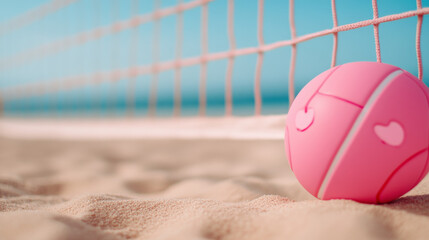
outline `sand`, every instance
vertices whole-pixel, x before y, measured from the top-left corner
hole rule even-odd
[[[429,182],[428,177],[407,195],[392,203],[381,205],[369,205],[347,200],[320,201],[308,194],[298,183],[289,168],[281,140],[183,139],[85,141],[65,140],[22,140],[0,139],[0,240],[19,239],[47,240],[52,239],[429,239]]]

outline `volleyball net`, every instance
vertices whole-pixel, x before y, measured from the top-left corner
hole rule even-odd
[[[429,42],[429,39],[422,41],[422,27],[424,15],[429,14],[429,7],[423,7],[421,0],[415,1],[415,9],[387,15],[380,17],[377,0],[372,0],[372,18],[365,20],[339,25],[335,0],[330,1],[332,27],[318,31],[298,35],[295,20],[295,7],[294,0],[290,0],[284,10],[289,19],[285,26],[289,29],[290,38],[268,43],[264,38],[264,28],[270,27],[264,24],[265,6],[268,0],[257,0],[256,22],[247,24],[256,24],[256,45],[241,47],[237,46],[235,15],[237,11],[245,11],[236,7],[237,0],[194,0],[186,1],[178,0],[176,4],[164,7],[160,0],[154,0],[151,12],[143,13],[139,10],[143,1],[133,0],[129,1],[129,14],[121,14],[119,7],[125,1],[109,0],[111,5],[110,20],[105,23],[101,20],[106,2],[93,1],[91,16],[98,22],[91,28],[71,33],[64,30],[54,39],[42,40],[21,49],[12,47],[6,39],[12,35],[24,38],[28,37],[27,31],[38,31],[37,23],[51,15],[57,14],[61,16],[67,13],[65,9],[73,7],[78,10],[88,4],[77,5],[83,0],[53,0],[2,23],[0,27],[0,42],[3,53],[0,59],[0,96],[4,114],[21,112],[46,106],[57,105],[48,111],[51,115],[63,110],[58,102],[62,95],[67,95],[67,102],[82,101],[82,91],[89,95],[104,92],[96,101],[99,105],[109,109],[109,88],[115,88],[114,82],[123,81],[123,114],[133,116],[137,108],[145,108],[145,115],[156,116],[161,107],[159,100],[162,96],[159,89],[166,86],[162,82],[164,72],[172,72],[173,81],[168,81],[172,90],[172,116],[183,116],[183,88],[188,87],[183,72],[186,67],[199,66],[198,81],[194,87],[198,93],[197,108],[197,116],[207,116],[207,95],[212,89],[207,86],[208,64],[221,60],[226,61],[226,68],[222,78],[216,80],[222,82],[223,94],[219,95],[222,99],[222,115],[231,116],[236,105],[234,95],[233,84],[237,58],[248,55],[256,55],[256,62],[252,68],[245,70],[252,72],[251,86],[252,92],[252,115],[263,115],[263,99],[261,87],[261,76],[266,54],[285,47],[290,48],[289,60],[281,67],[289,69],[287,77],[280,80],[287,82],[287,92],[282,93],[288,98],[288,104],[292,102],[297,91],[295,84],[298,45],[313,39],[331,35],[332,39],[331,68],[337,64],[339,33],[366,27],[373,27],[373,50],[377,61],[382,62],[383,58],[380,43],[379,25],[408,18],[417,18],[415,29],[415,53],[418,79],[423,80],[422,43]],[[209,26],[210,5],[218,1],[225,4],[225,12],[224,27],[229,46],[225,51],[211,51],[209,47]],[[70,71],[65,68],[76,68],[70,59],[77,47],[86,46],[84,52],[91,52],[91,59],[106,59],[105,48],[106,44],[101,41],[109,41],[109,63],[104,68],[99,67],[83,71]],[[191,10],[200,12],[194,22],[199,26],[199,37],[194,40],[200,54],[193,56],[185,56],[183,47],[185,30],[184,15]],[[174,40],[171,59],[162,59],[161,54],[165,47],[161,38],[163,29],[162,19],[174,17]],[[140,26],[151,24],[150,46],[143,52]],[[127,31],[130,37],[126,45],[111,37]],[[63,24],[56,24],[55,28],[65,28],[66,21],[82,21],[79,15],[69,16]],[[150,61],[142,65],[138,59],[140,53],[150,57]],[[44,73],[32,75],[32,71],[42,68]],[[118,63],[120,57],[127,59],[126,64]],[[51,69],[46,59],[55,62]],[[76,56],[81,62],[85,56]],[[308,16],[309,21],[319,21]],[[44,99],[35,105],[36,99]],[[143,86],[138,81],[147,81]],[[138,102],[142,96],[146,101]],[[285,107],[280,113],[288,112]],[[137,91],[144,86],[145,91]],[[91,105],[88,99],[84,104]],[[52,70],[56,74],[47,74]],[[89,26],[83,21],[82,25]],[[147,77],[142,80],[141,76]]]

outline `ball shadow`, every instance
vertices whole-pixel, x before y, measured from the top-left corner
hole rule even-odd
[[[425,194],[423,195],[418,195],[402,197],[392,202],[384,204],[381,206],[388,208],[398,210],[403,210],[411,213],[425,216],[429,216],[429,194]]]

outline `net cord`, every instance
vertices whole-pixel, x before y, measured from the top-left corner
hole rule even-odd
[[[225,116],[232,116],[233,107],[232,96],[232,78],[234,66],[235,57],[234,53],[236,49],[236,43],[234,31],[234,0],[228,0],[227,13],[227,32],[230,48],[227,56],[228,60],[225,82]]]
[[[153,65],[151,66],[150,73],[152,74],[150,86],[149,98],[148,115],[155,118],[157,109],[157,94],[159,77],[159,73],[161,70],[158,63],[159,62],[160,50],[159,42],[160,40],[161,29],[160,16],[154,18],[153,36],[152,41],[153,46],[152,55],[152,59]],[[161,5],[161,0],[154,0],[154,10],[157,14]],[[137,69],[137,74],[139,75],[139,69]],[[177,67],[176,63],[173,67]]]
[[[336,66],[336,62],[338,45],[338,34],[339,33],[335,32],[333,34],[333,47],[332,54],[331,67],[332,67]],[[333,26],[334,28],[338,27],[338,22],[337,18],[336,5],[335,0],[332,0],[331,3],[332,14],[333,22]]]
[[[258,52],[256,67],[255,71],[254,90],[254,115],[257,116],[261,115],[262,102],[261,91],[261,74],[264,56],[264,52],[261,48]],[[263,24],[264,4],[264,0],[259,0],[258,3],[257,27],[257,29],[258,49],[262,47],[264,45],[263,28]]]
[[[291,45],[291,56],[289,72],[289,105],[290,107],[293,102],[295,97],[295,88],[294,84],[295,70],[296,61],[297,49],[297,43],[300,43],[297,40],[295,24],[294,13],[294,0],[290,0],[289,3],[289,20],[291,36],[291,40],[289,45]]]
[[[416,51],[418,70],[418,77],[422,82],[423,80],[423,67],[422,63],[421,46],[421,32],[423,20],[423,15],[426,13],[421,13],[416,16],[418,17],[416,31]],[[422,4],[421,0],[416,0],[417,10],[422,10]]]
[[[388,22],[416,16],[429,14],[429,8],[424,8],[397,14],[389,15],[375,19],[361,21],[359,22],[348,24],[300,36],[293,39],[266,44],[260,47],[252,47],[207,54],[205,58],[206,61],[212,61],[245,55],[254,54],[261,50],[265,52],[267,51],[271,51],[278,48],[295,45],[315,38],[332,34],[336,32],[341,32],[368,26],[378,23]],[[98,75],[101,76],[100,81],[114,81],[120,78],[126,78],[130,76],[130,68],[123,69],[115,69],[111,71],[96,73],[80,76],[74,76],[63,79],[51,79],[49,88],[42,90],[38,84],[30,84],[17,87],[11,87],[3,89],[3,97],[7,99],[23,97],[27,95],[22,95],[23,91],[29,94],[42,94],[50,91],[51,90],[58,90],[57,83],[64,80],[66,88],[79,87],[86,84],[82,80],[82,78],[93,78]],[[138,66],[136,69],[138,75],[143,75],[150,74],[154,72],[166,71],[172,69],[177,65],[176,61],[165,61],[167,62],[155,63],[150,65]],[[183,67],[201,64],[201,56],[197,57],[182,58],[178,64]]]
[[[375,46],[375,50],[376,54],[377,62],[381,62],[381,53],[380,49],[379,30],[379,24],[374,24],[373,26],[374,32]],[[378,17],[378,7],[377,0],[372,0],[373,15],[373,19],[377,19]]]
[[[209,50],[208,49],[208,1],[202,5],[201,11],[201,51],[202,53],[200,62],[201,66],[200,75],[199,98],[199,116],[206,116],[206,107],[207,103],[206,96],[206,90],[207,68],[207,64],[209,60],[207,58]]]
[[[174,97],[173,116],[177,117],[181,115],[182,96],[181,95],[181,68],[179,64],[178,63],[175,69],[174,84]],[[182,56],[183,34],[183,11],[181,11],[177,14],[176,35],[176,52],[175,54],[176,62],[179,62]],[[178,0],[179,6],[183,2],[182,0]]]

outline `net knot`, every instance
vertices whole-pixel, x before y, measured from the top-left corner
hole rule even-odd
[[[117,32],[121,31],[123,29],[123,25],[122,22],[116,22],[118,23],[114,23],[111,28],[112,31],[116,33]]]
[[[97,73],[93,75],[92,79],[94,83],[101,83],[103,79],[103,75],[101,73]]]
[[[128,72],[129,77],[132,78],[137,77],[139,73],[138,67],[134,66],[130,68]]]
[[[153,20],[158,20],[162,18],[162,14],[161,11],[158,10],[154,12],[153,15]]]
[[[132,18],[130,22],[130,26],[134,28],[139,26],[140,22],[140,17],[138,16],[136,16]]]
[[[200,62],[203,64],[207,63],[209,60],[208,56],[206,55],[208,54],[205,54],[200,57]]]
[[[174,68],[176,68],[177,69],[181,67],[181,60],[176,60],[174,63]]]
[[[182,4],[179,4],[176,8],[177,12],[180,13],[184,12],[185,11],[185,7],[184,4],[180,3]]]
[[[83,43],[87,41],[89,37],[88,37],[87,33],[82,33],[78,35],[77,35],[76,39],[78,43]]]
[[[265,46],[263,45],[261,45],[257,47],[257,50],[258,54],[262,54],[267,51]]]
[[[229,58],[230,59],[235,58],[236,55],[235,50],[230,50],[227,54],[227,58]]]
[[[121,77],[121,72],[118,70],[114,70],[116,71],[112,71],[110,75],[110,79],[113,81],[118,81]]]
[[[154,74],[158,73],[160,69],[159,68],[158,64],[154,64],[151,69],[151,72]]]

